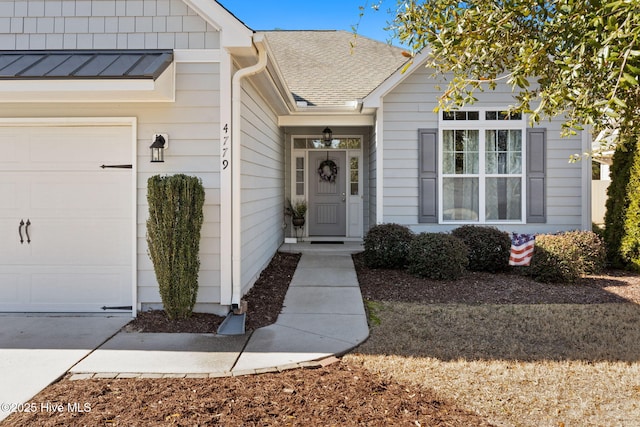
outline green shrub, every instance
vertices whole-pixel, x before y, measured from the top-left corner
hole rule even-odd
[[[371,228],[367,233],[364,239],[364,260],[367,266],[371,268],[380,268],[397,269],[405,267],[409,244],[412,240],[414,235],[408,227],[397,224],[390,223],[377,225]]]
[[[606,251],[605,246],[601,238],[595,233],[591,231],[572,231],[561,234],[573,243],[577,252],[578,262],[578,268],[581,274],[593,274],[601,272],[606,267]]]
[[[469,263],[467,268],[472,271],[480,271],[497,272],[509,269],[509,257],[511,244],[511,240],[508,233],[501,231],[494,227],[482,226],[464,225],[452,231],[452,235],[458,238],[464,242],[468,249],[468,253]]]
[[[536,235],[534,252],[530,267],[527,270],[527,274],[533,277],[534,280],[546,283],[574,283],[581,275],[579,254],[575,244],[564,234],[558,235]]]
[[[422,277],[439,280],[453,280],[459,278],[465,271],[468,261],[468,250],[466,245],[459,239],[449,234],[439,233],[421,233],[414,238],[409,246],[408,261],[408,269],[411,274]]]
[[[605,240],[609,264],[618,268],[630,267],[640,271],[640,192],[637,188],[640,184],[640,140],[631,139],[620,142],[615,151],[611,168],[611,182],[607,191],[608,198],[606,203],[605,226]]]
[[[165,311],[170,319],[190,317],[196,302],[198,289],[198,276],[200,265],[199,254],[200,232],[203,220],[204,189],[200,179],[180,174],[172,176],[154,176],[149,178],[147,198],[149,206],[149,217],[147,221],[147,235],[148,251],[153,263],[161,297]]]

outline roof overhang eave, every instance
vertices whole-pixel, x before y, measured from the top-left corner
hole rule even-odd
[[[175,102],[175,65],[171,62],[157,78],[128,78],[124,77],[114,78],[66,78],[60,79],[48,77],[23,79],[18,78],[0,79],[0,99],[5,103],[15,103],[36,102],[40,103],[81,102]]]

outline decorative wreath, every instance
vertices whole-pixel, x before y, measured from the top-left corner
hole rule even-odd
[[[338,172],[338,167],[334,161],[327,159],[321,163],[318,169],[318,174],[321,180],[328,182],[335,182]]]

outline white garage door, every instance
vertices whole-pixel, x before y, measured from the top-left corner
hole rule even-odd
[[[50,126],[0,127],[0,312],[103,312],[102,307],[117,307],[132,306],[132,169],[100,168],[101,165],[131,164],[131,128],[127,126]]]

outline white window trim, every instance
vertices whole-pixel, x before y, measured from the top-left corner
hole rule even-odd
[[[438,171],[438,207],[438,220],[440,224],[466,224],[489,225],[512,224],[526,224],[526,178],[527,172],[526,167],[527,163],[526,154],[526,140],[527,116],[523,114],[521,120],[486,120],[486,111],[508,111],[507,107],[501,108],[497,107],[483,108],[468,107],[459,111],[479,111],[479,120],[443,120],[443,112],[438,112]],[[486,187],[485,182],[487,177],[494,177],[498,175],[486,173],[486,147],[485,130],[522,130],[522,150],[521,154],[522,170],[521,174],[500,174],[499,177],[509,178],[520,177],[521,181],[521,220],[486,220]],[[443,134],[444,130],[479,130],[479,155],[478,174],[466,174],[462,175],[444,174],[443,169],[443,140]],[[479,178],[479,198],[478,221],[460,220],[444,220],[444,177],[460,177]]]

